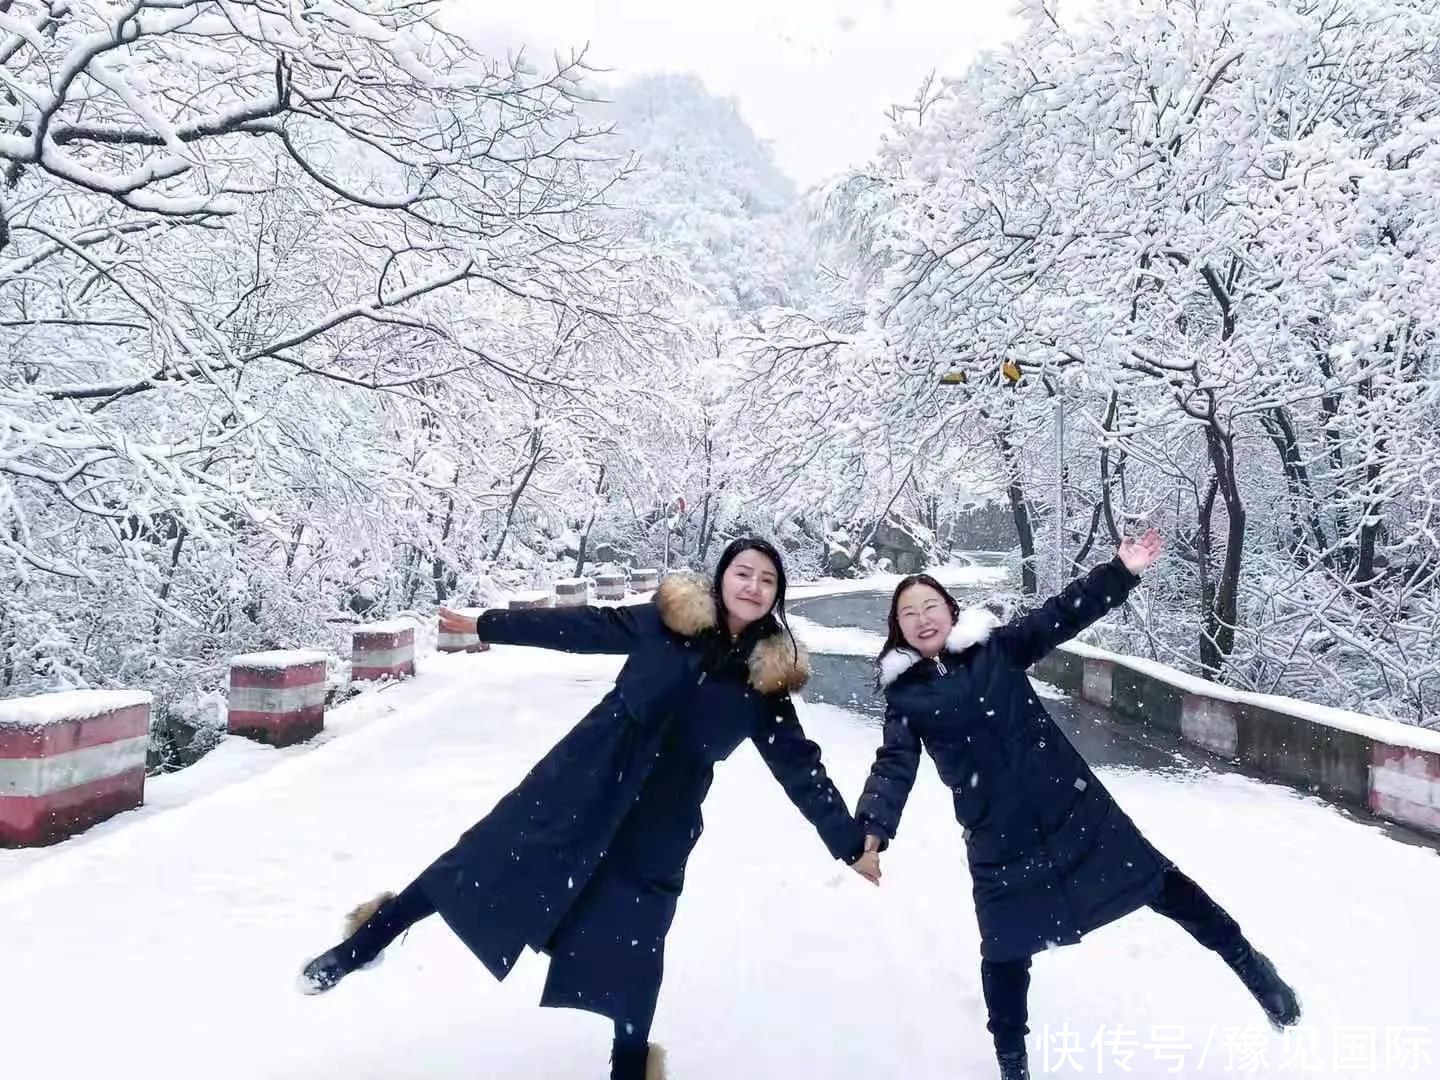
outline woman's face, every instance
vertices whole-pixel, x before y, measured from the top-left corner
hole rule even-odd
[[[770,558],[756,550],[746,550],[737,556],[726,569],[721,582],[721,592],[725,608],[732,622],[730,629],[735,632],[767,615],[775,603],[778,587],[778,571]]]
[[[907,644],[927,660],[942,652],[946,638],[954,623],[949,606],[945,598],[933,588],[920,582],[905,588],[897,600],[897,621]]]

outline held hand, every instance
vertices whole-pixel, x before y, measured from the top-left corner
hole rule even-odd
[[[878,851],[866,851],[855,863],[851,864],[853,870],[872,884],[878,886],[881,879],[880,859]]]
[[[1151,528],[1138,539],[1125,538],[1120,545],[1118,555],[1122,562],[1132,574],[1139,576],[1159,559],[1163,548],[1163,539],[1156,528]]]

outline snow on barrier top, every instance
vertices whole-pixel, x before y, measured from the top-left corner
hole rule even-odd
[[[416,625],[414,620],[407,618],[400,618],[382,622],[359,624],[354,627],[354,632],[378,635],[385,634],[396,634],[415,629]]]
[[[550,592],[543,590],[536,590],[534,591],[516,592],[511,595],[511,600],[515,602],[531,604],[542,602],[549,599],[551,595]]]
[[[101,716],[124,709],[151,706],[152,694],[144,691],[83,689],[57,692],[0,701],[0,728],[38,728]]]
[[[1059,649],[1080,657],[1106,661],[1127,668],[1195,695],[1262,708],[1392,745],[1440,754],[1440,732],[1405,723],[1293,698],[1234,689],[1148,659],[1114,653],[1083,642],[1071,641],[1061,645]]]
[[[1082,642],[1072,640],[1061,645],[1059,650],[1079,657],[1105,661],[1124,667],[1169,685],[1183,692],[1237,704],[1246,704],[1389,744],[1416,750],[1440,753],[1440,732],[1410,724],[1283,696],[1238,690],[1168,666],[1157,661],[1116,653]],[[790,616],[795,630],[809,648],[820,653],[874,657],[883,645],[885,637],[872,631],[846,627],[826,627],[799,616]]]
[[[328,658],[327,653],[317,650],[278,650],[234,656],[231,661],[231,666],[252,669],[277,669],[306,664],[325,662]]]
[[[557,579],[554,584],[557,590],[577,591],[589,586],[589,579],[584,578]]]

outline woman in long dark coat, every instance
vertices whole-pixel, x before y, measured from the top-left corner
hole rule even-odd
[[[664,579],[652,604],[486,612],[477,620],[442,610],[447,629],[476,632],[483,642],[629,656],[611,690],[480,823],[398,895],[387,894],[352,913],[347,940],[307,964],[301,988],[319,994],[378,958],[381,951],[418,920],[436,912],[499,980],[527,946],[552,957],[541,1005],[583,1009],[606,1016],[616,1025],[611,1069],[614,1080],[663,1077],[661,1054],[648,1041],[662,976],[664,943],[681,891],[686,861],[703,828],[701,805],[713,779],[713,766],[749,738],[797,808],[815,827],[832,855],[853,865],[862,853],[863,835],[822,765],[819,749],[804,735],[791,698],[808,677],[808,657],[784,624],[785,576],[779,552],[762,540],[733,541],[719,561],[713,586],[693,574],[675,574]]]
[[[1028,1079],[1025,1044],[1030,961],[1037,951],[1079,941],[1084,934],[1145,905],[1173,919],[1232,968],[1278,1028],[1298,1022],[1300,1003],[1266,958],[1250,945],[1233,919],[1147,841],[1116,803],[1038,700],[1025,672],[1034,662],[1121,603],[1161,551],[1161,538],[1152,530],[1139,541],[1124,541],[1118,555],[1035,610],[1002,626],[984,608],[964,611],[939,583],[924,574],[905,578],[896,589],[890,610],[887,642],[878,660],[887,705],[883,741],[856,814],[867,834],[866,853],[857,868],[878,876],[878,851],[894,837],[924,749],[928,750],[944,783],[953,790],[955,814],[964,831],[981,938],[982,986],[1003,1080]]]

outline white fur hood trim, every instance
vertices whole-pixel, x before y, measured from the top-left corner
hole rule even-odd
[[[946,638],[943,651],[957,654],[986,641],[999,622],[995,615],[985,608],[972,607],[963,610]],[[883,654],[879,661],[881,687],[886,688],[921,660],[920,654],[907,647],[897,647]]]

